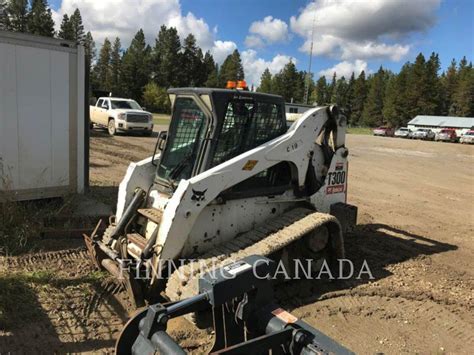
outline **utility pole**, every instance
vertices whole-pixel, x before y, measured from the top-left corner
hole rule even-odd
[[[313,18],[311,37],[310,53],[309,60],[309,66],[308,70],[306,74],[305,88],[304,99],[304,104],[308,104],[309,94],[309,90],[311,79],[311,72],[312,60],[313,50],[314,34],[315,14]]]

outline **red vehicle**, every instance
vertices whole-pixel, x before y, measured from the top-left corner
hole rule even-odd
[[[442,141],[453,142],[457,142],[458,138],[455,129],[451,128],[443,128],[436,134],[435,141]]]
[[[388,136],[393,137],[394,135],[394,128],[383,126],[376,128],[373,130],[373,134],[376,136]]]

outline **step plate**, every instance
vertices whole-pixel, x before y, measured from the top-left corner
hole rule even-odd
[[[154,208],[146,208],[142,209],[138,209],[137,212],[141,215],[145,217],[153,222],[157,224],[160,224],[162,217],[163,212],[159,210]]]

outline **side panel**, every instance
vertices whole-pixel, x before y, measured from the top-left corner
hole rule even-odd
[[[201,253],[213,248],[216,245],[232,239],[237,235],[253,229],[258,225],[271,218],[282,214],[283,212],[296,205],[296,202],[275,202],[268,198],[264,197],[257,197],[228,201],[224,204],[213,204],[206,206],[199,216],[187,240],[183,251],[183,255],[188,256],[195,252]]]
[[[19,148],[19,162],[20,178],[18,188],[23,189],[54,186],[52,180],[53,171],[51,158],[53,146],[51,143],[52,139],[51,104],[50,55],[49,51],[45,49],[16,46],[18,118]]]
[[[0,190],[11,190],[19,186],[20,175],[19,166],[19,155],[17,138],[18,134],[17,88],[16,81],[16,59],[15,46],[10,44],[0,43]]]
[[[51,52],[51,67],[55,69],[51,76],[51,107],[54,108],[51,113],[51,127],[52,137],[51,142],[52,164],[52,185],[61,186],[65,186],[69,185],[69,169],[64,168],[69,165],[69,134],[64,134],[69,131],[69,108],[70,104],[69,97],[69,78],[68,74],[69,70],[69,54],[62,52]]]
[[[19,34],[14,34],[18,39],[6,38],[0,33],[0,192],[9,199],[21,200],[61,196],[71,191],[81,192],[84,185],[84,131],[83,127],[84,107],[84,71],[78,67],[84,65],[83,60],[77,60],[83,58],[83,50],[81,46],[77,48],[67,48],[56,45],[42,43],[40,38]]]

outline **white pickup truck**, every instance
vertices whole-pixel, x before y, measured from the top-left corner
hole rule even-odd
[[[92,128],[95,125],[107,128],[110,135],[114,135],[118,132],[141,132],[146,135],[151,136],[153,132],[153,117],[151,113],[146,111],[134,100],[128,99],[109,97],[100,97],[97,101],[95,106],[90,106],[90,123]]]

